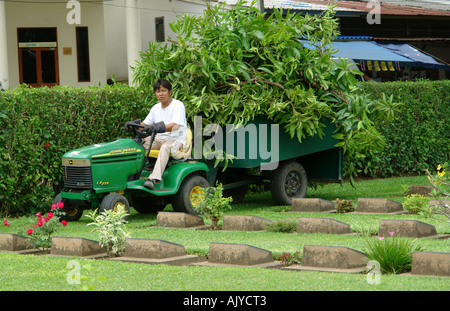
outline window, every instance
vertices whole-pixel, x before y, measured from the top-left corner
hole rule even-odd
[[[77,55],[78,79],[79,82],[90,82],[90,71],[89,52],[88,27],[76,27],[76,33]]]
[[[165,40],[164,20],[164,16],[160,17],[156,17],[155,20],[155,33],[156,41],[159,42],[164,42]]]

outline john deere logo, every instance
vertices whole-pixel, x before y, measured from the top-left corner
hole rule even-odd
[[[73,164],[73,160],[69,160],[69,164],[72,165]]]

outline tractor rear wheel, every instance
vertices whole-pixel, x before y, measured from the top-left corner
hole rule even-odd
[[[190,175],[185,178],[180,187],[178,191],[174,196],[172,201],[172,205],[173,209],[177,212],[181,212],[188,213],[194,215],[200,214],[195,210],[195,202],[198,196],[202,196],[203,192],[200,188],[206,188],[210,187],[208,181],[203,177],[199,175]]]

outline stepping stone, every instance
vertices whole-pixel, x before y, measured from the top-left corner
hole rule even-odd
[[[304,217],[306,218],[298,218],[298,222],[297,231],[299,233],[317,233],[338,234],[350,234],[351,232],[350,225],[344,223],[334,219],[328,218],[310,218]]]
[[[410,185],[408,190],[407,195],[415,194],[419,194],[424,196],[428,196],[432,190],[432,186],[428,185]]]
[[[378,236],[390,236],[389,232],[395,232],[395,234],[400,236],[407,237],[421,238],[422,237],[436,236],[437,234],[436,230],[434,226],[426,223],[415,220],[380,220],[379,227]]]
[[[334,203],[329,201],[317,198],[295,198],[297,199],[292,199],[292,208],[291,212],[326,212],[324,213],[336,212],[335,206]]]
[[[52,237],[52,244],[50,254],[52,256],[66,256],[87,257],[94,258],[103,257],[107,256],[105,249],[100,246],[99,242],[87,239],[82,238],[70,237]]]
[[[253,246],[241,244],[217,243],[211,243],[209,249],[208,262],[196,264],[196,265],[207,266],[246,266],[270,268],[277,267],[281,264],[274,261],[272,252]]]
[[[405,213],[402,203],[387,199],[379,198],[359,198],[358,200],[356,213]]]
[[[180,212],[159,212],[157,215],[157,227],[181,228],[188,228],[205,226],[204,219],[198,216]]]
[[[185,251],[185,247],[179,244],[161,240],[151,239],[127,239],[125,251],[122,257],[111,258],[108,260],[115,260],[119,261],[140,263],[153,264],[184,265],[188,265],[192,263],[202,261],[203,259],[195,255],[187,255]]]
[[[265,230],[267,225],[273,222],[272,221],[259,217],[251,215],[224,215],[223,218],[222,230],[229,230],[252,231],[258,231]]]
[[[411,275],[424,275],[443,276],[450,277],[450,253],[432,252],[413,252],[412,263]]]
[[[317,271],[332,272],[355,273],[362,273],[366,271],[367,263],[367,258],[365,253],[346,247],[334,246],[327,246],[305,245],[303,249],[303,260],[301,264],[282,268],[284,270],[306,270]]]
[[[4,251],[13,252],[26,250],[29,245],[28,242],[29,237],[24,237],[19,235],[6,233],[0,233],[0,251]]]

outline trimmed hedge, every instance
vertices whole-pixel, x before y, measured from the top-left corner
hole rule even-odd
[[[59,86],[51,88],[34,88],[20,87],[12,91],[0,92],[0,215],[18,215],[47,209],[62,186],[61,156],[67,151],[80,147],[124,136],[123,125],[126,121],[142,118],[144,114],[141,93],[130,87],[118,84],[111,87],[93,87],[81,89]]]
[[[424,80],[412,82],[368,83],[364,83],[362,89],[368,96],[378,97],[383,93],[389,96],[393,96],[394,101],[403,103],[396,114],[394,123],[383,120],[375,120],[377,128],[386,138],[386,146],[382,152],[372,153],[363,157],[358,165],[361,170],[361,175],[376,177],[399,176],[417,174],[424,174],[424,168],[434,172],[437,165],[450,161],[450,81],[429,81]]]
[[[124,136],[123,125],[126,121],[142,118],[148,113],[149,105],[144,103],[151,91],[146,94],[137,89],[119,84],[113,86],[78,89],[69,87],[35,88],[20,87],[12,91],[0,92],[0,215],[20,215],[47,209],[54,197],[62,189],[61,157],[65,152],[80,147]],[[362,88],[367,95],[376,97],[383,93],[393,96],[395,101],[404,103],[397,112],[395,122],[391,123],[377,119],[377,126],[380,132],[385,135],[387,144],[383,152],[361,155],[357,165],[361,170],[360,175],[376,177],[422,174],[425,168],[435,168],[437,164],[450,161],[450,81],[421,81],[417,82],[364,83]]]

